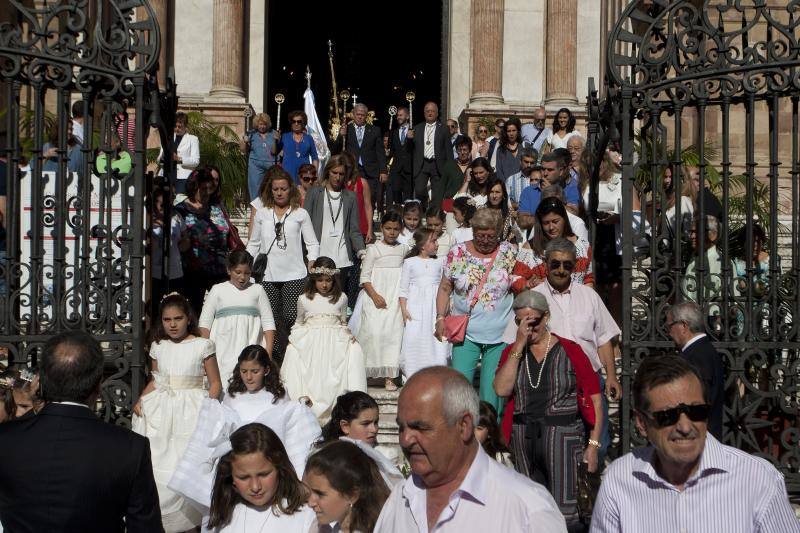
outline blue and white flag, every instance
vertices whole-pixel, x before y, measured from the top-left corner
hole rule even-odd
[[[320,122],[315,107],[315,101],[313,93],[309,86],[304,94],[304,111],[308,118],[307,125],[307,132],[314,140],[319,160],[319,175],[321,176],[324,168],[330,156],[330,152],[327,145],[325,131]]]

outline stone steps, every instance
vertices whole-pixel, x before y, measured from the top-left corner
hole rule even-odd
[[[375,399],[379,407],[379,419],[378,442],[380,445],[390,447],[398,447],[399,452],[398,435],[398,427],[396,422],[397,406],[399,391],[388,391],[383,388],[370,387],[367,392]]]

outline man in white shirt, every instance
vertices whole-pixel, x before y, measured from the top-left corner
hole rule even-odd
[[[539,153],[541,153],[542,146],[552,133],[551,129],[545,126],[546,116],[546,111],[544,107],[540,107],[534,111],[533,122],[523,125],[521,132],[524,142],[532,147]]]
[[[672,355],[646,357],[639,366],[632,387],[637,430],[649,440],[650,446],[636,449],[613,462],[606,470],[593,512],[591,533],[647,532],[652,533],[699,532],[752,533],[799,533],[800,525],[787,498],[785,482],[780,472],[767,461],[721,443],[706,431],[709,411],[700,377],[692,366],[682,358]]]
[[[539,531],[551,533],[566,532],[566,524],[552,497],[544,487],[502,465],[487,455],[474,437],[474,430],[479,414],[479,398],[474,388],[460,373],[450,368],[438,366],[416,372],[404,386],[399,398],[397,419],[400,432],[400,444],[413,472],[405,482],[395,487],[383,508],[374,531],[383,533],[440,532],[508,532]]]

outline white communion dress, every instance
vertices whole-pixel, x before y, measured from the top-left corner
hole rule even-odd
[[[436,297],[441,280],[446,256],[427,259],[417,256],[405,259],[402,268],[399,297],[407,299],[406,307],[412,319],[406,322],[402,340],[402,348],[400,358],[400,366],[406,379],[419,370],[431,366],[442,365],[446,367],[450,349],[449,343],[440,341],[435,337],[436,309]]]
[[[321,434],[319,423],[309,408],[286,397],[276,399],[272,393],[262,389],[256,392],[226,395],[222,403],[208,398],[203,404],[195,430],[169,484],[170,488],[190,499],[204,515],[208,514],[214,477],[219,457],[230,450],[229,441],[231,433],[242,426],[251,423],[260,423],[270,428],[279,437],[298,476],[302,477],[306,461]]]
[[[209,397],[204,385],[204,361],[215,353],[214,341],[197,337],[178,343],[167,340],[152,343],[149,356],[157,361],[158,371],[152,373],[156,388],[141,398],[142,417],[134,415],[132,423],[133,430],[149,439],[154,475],[158,492],[163,525],[166,532],[183,532],[201,524],[202,514],[182,496],[169,489],[167,485],[183,454],[197,423],[202,403]]]
[[[276,330],[272,310],[267,296],[261,284],[252,284],[244,289],[237,288],[229,280],[213,286],[205,300],[199,321],[199,327],[210,330],[210,339],[214,341],[217,351],[217,358],[222,385],[226,388],[242,350],[249,345],[263,345],[263,331]]]
[[[208,529],[205,524],[201,532],[206,533],[310,533],[313,525],[316,521],[316,514],[310,507],[304,505],[291,515],[280,513],[276,514],[273,508],[262,510],[256,509],[243,503],[238,503],[234,508],[230,523],[220,528]]]
[[[369,246],[362,264],[360,283],[370,282],[375,291],[385,300],[387,307],[383,309],[378,309],[371,298],[363,290],[361,296],[360,322],[357,337],[365,356],[368,377],[397,377],[399,373],[399,359],[403,334],[403,321],[398,299],[402,264],[409,247],[401,244],[392,246],[380,241]]]
[[[330,417],[330,411],[337,397],[347,391],[366,391],[366,373],[362,348],[351,334],[346,324],[347,297],[342,293],[334,304],[327,297],[317,294],[311,300],[304,294],[299,297],[297,307],[297,319],[290,335],[281,370],[281,378],[289,396],[293,401],[307,395],[312,401],[311,409],[322,424]]]

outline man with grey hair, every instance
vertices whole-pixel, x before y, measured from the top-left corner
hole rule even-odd
[[[676,304],[669,308],[666,315],[666,327],[668,333],[680,351],[680,355],[694,366],[703,382],[707,400],[711,408],[709,415],[708,429],[716,438],[721,440],[722,436],[724,393],[724,373],[721,357],[706,334],[703,313],[696,303],[689,301]]]
[[[532,146],[537,152],[541,152],[542,147],[544,143],[553,133],[551,129],[545,125],[546,117],[546,111],[544,107],[540,107],[534,110],[532,123],[527,123],[522,126],[521,134],[524,142]]]
[[[566,524],[552,497],[545,488],[489,457],[475,438],[474,430],[478,420],[479,400],[474,388],[458,371],[437,365],[419,371],[410,378],[400,393],[397,418],[401,446],[411,468],[411,476],[403,483],[395,487],[383,508],[374,531],[384,533],[490,531],[529,531],[566,532]]]
[[[336,154],[346,151],[354,156],[357,162],[359,174],[367,180],[370,187],[373,208],[375,208],[379,197],[379,191],[388,178],[386,155],[383,143],[383,137],[379,127],[366,122],[368,111],[367,106],[362,103],[357,103],[352,110],[353,122],[341,128],[339,137],[331,144],[331,153]]]
[[[606,393],[613,398],[620,399],[622,390],[616,374],[612,341],[620,334],[620,330],[597,292],[591,288],[579,283],[572,283],[572,273],[576,264],[576,246],[570,241],[562,237],[549,240],[545,249],[545,262],[547,269],[547,279],[532,290],[542,293],[547,298],[551,315],[550,325],[552,333],[579,344],[589,359],[595,372],[597,372]],[[599,457],[602,462],[610,440],[608,429],[608,400],[603,396],[603,416],[604,420]],[[605,380],[600,370],[604,367],[606,371]]]
[[[415,198],[421,201],[423,209],[427,209],[429,198],[429,191],[436,188],[445,168],[447,162],[454,159],[450,133],[439,121],[439,108],[435,102],[427,102],[423,108],[424,122],[417,124],[409,133],[409,138],[413,140],[414,145],[413,168]]]

